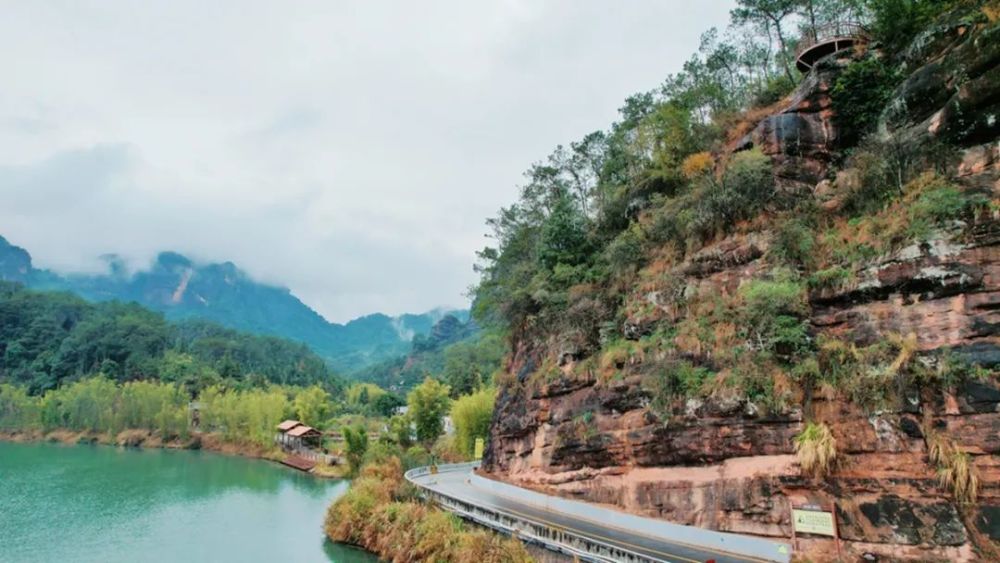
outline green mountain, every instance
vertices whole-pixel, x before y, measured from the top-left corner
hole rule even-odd
[[[148,270],[130,274],[120,258],[113,255],[104,256],[109,270],[103,275],[58,275],[50,271],[33,267],[30,253],[0,237],[0,280],[19,282],[33,289],[69,291],[94,302],[111,301],[135,302],[162,313],[170,320],[200,319],[214,322],[227,327],[257,334],[277,336],[305,343],[339,371],[350,372],[408,352],[414,337],[429,334],[434,324],[450,311],[442,310],[392,317],[378,313],[362,317],[343,324],[330,323],[285,288],[262,284],[255,281],[231,262],[199,264],[176,252],[161,252]],[[457,317],[468,318],[466,311],[452,311]]]
[[[222,383],[243,387],[272,383],[299,385],[319,384],[332,391],[342,388],[342,381],[325,362],[305,345],[274,337],[247,334],[204,321],[191,320],[174,323],[166,321],[163,315],[133,303],[112,302],[92,303],[66,292],[43,292],[26,289],[19,283],[0,281],[0,381],[26,385],[34,393],[58,387],[61,383],[100,373],[117,381],[152,379],[178,383],[192,395],[209,386]]]

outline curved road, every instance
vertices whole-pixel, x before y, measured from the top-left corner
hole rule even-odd
[[[671,539],[640,534],[634,531],[615,526],[613,522],[601,522],[551,510],[547,508],[502,495],[477,485],[471,478],[472,469],[461,471],[452,471],[417,476],[413,480],[417,485],[484,508],[488,508],[553,528],[563,529],[632,551],[651,558],[666,562],[699,563],[713,560],[718,563],[731,563],[762,562],[767,560],[754,557],[742,556],[684,543],[683,538]],[[600,511],[603,516],[609,511]]]

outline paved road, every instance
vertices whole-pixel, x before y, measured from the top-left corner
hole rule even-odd
[[[721,563],[734,563],[759,562],[765,560],[733,555],[662,538],[642,535],[626,529],[615,527],[614,522],[599,522],[563,513],[555,512],[543,507],[527,503],[486,490],[470,481],[471,470],[446,472],[418,477],[414,480],[422,486],[485,508],[489,508],[555,528],[561,528],[656,559],[673,563],[700,563],[711,560]]]

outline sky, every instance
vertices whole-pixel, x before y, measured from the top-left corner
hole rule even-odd
[[[712,26],[725,27],[731,0],[646,0],[262,1],[0,0],[0,198],[0,235],[30,251],[37,266],[64,272],[99,272],[101,254],[119,253],[136,269],[145,268],[159,251],[174,250],[202,262],[233,261],[258,281],[284,286],[331,321],[340,322],[376,311],[391,314],[468,305],[467,290],[475,281],[475,251],[488,244],[485,220],[516,199],[524,170],[557,147],[609,126],[627,95],[655,88],[697,49],[700,34]]]

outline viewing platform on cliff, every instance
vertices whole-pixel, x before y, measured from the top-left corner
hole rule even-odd
[[[857,22],[834,22],[825,25],[819,26],[804,35],[796,50],[796,65],[799,71],[806,73],[812,69],[816,62],[826,56],[845,49],[852,48],[857,45],[867,43],[870,37],[865,27]]]

